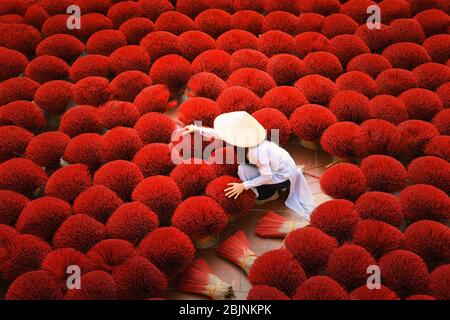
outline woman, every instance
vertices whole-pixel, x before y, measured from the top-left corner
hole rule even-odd
[[[236,198],[245,190],[251,189],[256,195],[260,203],[278,199],[278,190],[285,189],[290,190],[285,205],[307,219],[316,206],[304,176],[301,171],[297,169],[295,162],[286,150],[274,143],[266,140],[266,131],[262,125],[248,113],[239,111],[223,114],[217,117],[214,122],[214,129],[190,125],[186,127],[187,133],[197,132],[207,137],[214,137],[239,148],[245,148],[246,163],[238,166],[238,175],[243,183],[231,183],[224,191],[229,198]]]

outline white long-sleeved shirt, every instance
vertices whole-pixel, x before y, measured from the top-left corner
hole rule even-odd
[[[296,169],[296,164],[288,152],[276,144],[267,140],[254,147],[248,148],[247,158],[250,163],[256,166],[260,174],[260,176],[248,181],[243,182],[246,190],[267,184],[275,184],[283,182],[289,179],[292,173],[292,170]],[[201,134],[207,137],[213,137],[219,140],[220,138],[215,129],[202,127],[199,130]]]
[[[295,162],[288,152],[276,144],[267,140],[254,147],[248,148],[247,158],[250,163],[256,166],[259,175],[253,178],[243,182],[245,190],[253,189],[259,186],[269,184],[275,184],[283,182],[289,179],[291,183],[290,193],[286,202],[287,207],[293,210],[307,219],[316,206],[304,176],[302,172],[298,170]],[[220,138],[215,129],[201,127],[199,130],[201,134],[207,137],[213,137],[220,140]]]

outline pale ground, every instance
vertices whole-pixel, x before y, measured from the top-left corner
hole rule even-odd
[[[284,206],[284,198],[255,207],[250,214],[242,218],[231,225],[221,234],[220,242],[221,242],[240,230],[245,231],[250,243],[252,250],[259,255],[270,250],[282,247],[282,239],[270,239],[258,237],[255,233],[256,227],[261,217],[270,209],[281,215],[293,217],[294,213]],[[304,147],[294,140],[286,148],[293,157],[298,165],[304,165],[304,172],[317,205],[331,199],[320,190],[319,178],[325,170],[325,166],[333,161],[333,157],[321,150],[312,151]],[[197,250],[196,258],[204,258],[220,278],[228,283],[232,284],[235,294],[235,299],[246,299],[247,294],[251,287],[246,275],[240,268],[215,254],[216,247],[211,249]],[[190,299],[194,300],[207,298],[203,296],[178,292],[172,289],[166,294],[165,298],[170,299]],[[174,110],[170,116],[176,117]]]

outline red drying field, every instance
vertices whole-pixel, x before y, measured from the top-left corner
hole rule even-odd
[[[311,217],[311,225],[287,234],[285,248],[265,253],[246,266],[252,287],[248,299],[320,299],[450,299],[450,231],[446,224],[450,216],[450,37],[449,2],[444,0],[319,0],[195,0],[1,0],[0,9],[0,299],[164,299],[167,288],[183,277],[204,286],[214,273],[204,261],[193,263],[196,249],[208,246],[234,219],[243,219],[255,203],[253,192],[248,191],[235,200],[226,199],[222,191],[228,183],[238,181],[236,165],[217,165],[211,161],[172,163],[171,150],[183,141],[171,139],[177,126],[199,121],[210,127],[219,113],[246,110],[268,129],[280,129],[280,142],[320,147],[343,162],[328,169],[320,179],[322,190],[334,199],[319,205]],[[66,268],[72,264],[81,267],[82,290],[69,290],[66,286]],[[367,266],[379,265],[383,277],[380,290],[366,289]],[[67,7],[76,3],[81,9],[81,29],[67,29]],[[380,30],[367,28],[367,6],[378,4],[382,17]],[[177,122],[164,113],[179,106]],[[226,283],[218,279],[216,285],[223,288],[223,297],[230,293]],[[202,293],[201,289],[183,285],[184,291]]]

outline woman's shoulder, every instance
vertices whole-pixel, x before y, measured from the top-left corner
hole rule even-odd
[[[249,151],[254,150],[259,150],[267,148],[271,147],[270,146],[270,142],[266,140],[265,140],[256,146],[249,148]]]
[[[280,145],[276,143],[268,140],[265,140],[260,144],[256,147],[264,148],[277,149],[283,149],[283,148],[279,146]]]
[[[275,143],[266,140],[254,147],[249,149],[249,153],[271,152],[273,152],[277,150],[285,150],[283,149]]]
[[[269,141],[266,140],[259,145],[255,148],[255,153],[260,153],[267,154],[271,156],[282,157],[290,157],[289,152],[282,147],[280,146],[276,143]]]

